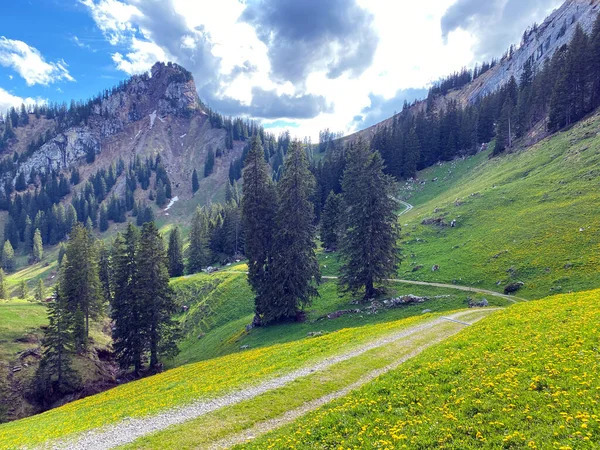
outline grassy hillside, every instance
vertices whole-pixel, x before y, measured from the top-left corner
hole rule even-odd
[[[245,326],[251,322],[254,314],[253,296],[242,271],[246,269],[244,265],[239,265],[227,270],[209,275],[199,274],[173,280],[172,284],[177,293],[178,302],[189,307],[188,312],[179,316],[185,333],[185,338],[179,345],[181,352],[174,360],[167,363],[171,367],[241,351],[240,347],[247,346],[253,349],[303,339],[311,332],[330,332],[342,329],[397,320],[421,314],[426,309],[436,312],[450,311],[468,307],[468,297],[478,301],[485,297],[491,306],[504,306],[509,303],[502,299],[448,289],[406,285],[393,282],[389,287],[389,292],[384,298],[411,294],[430,298],[424,303],[390,309],[382,308],[374,315],[365,310],[369,305],[356,305],[351,296],[340,292],[334,280],[325,280],[319,288],[320,295],[306,311],[306,321],[302,323],[284,323],[246,331]],[[337,311],[363,309],[363,313],[347,314],[333,320],[327,319],[326,315]]]
[[[71,403],[43,414],[0,426],[0,449],[9,449],[39,444],[50,439],[59,438],[117,422],[126,418],[142,417],[201,399],[207,399],[219,397],[237,388],[246,387],[339,353],[359,346],[376,338],[396,332],[414,324],[431,320],[431,316],[421,316],[408,319],[341,330],[325,335],[238,353],[173,369],[158,375],[123,385],[109,391]]]
[[[508,283],[521,281],[526,284],[518,295],[530,298],[541,298],[553,293],[584,290],[598,287],[597,271],[600,246],[600,138],[596,132],[600,125],[600,116],[597,115],[528,149],[489,160],[487,152],[465,159],[438,165],[419,173],[418,181],[404,185],[402,196],[416,207],[402,218],[404,263],[399,273],[402,277],[421,280],[451,282],[500,290]],[[424,220],[441,218],[448,226],[453,219],[457,221],[457,227],[421,224]],[[440,270],[432,273],[432,265],[440,265]],[[424,267],[413,272],[416,266]]]
[[[437,448],[460,449],[483,448],[530,448],[591,449],[600,446],[600,381],[597,376],[600,365],[600,290],[582,293],[556,296],[540,301],[515,305],[473,326],[442,344],[427,350],[395,371],[379,379],[362,389],[246,446],[255,449],[273,448],[305,449],[322,448]]]

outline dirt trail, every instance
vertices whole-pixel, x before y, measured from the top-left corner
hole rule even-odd
[[[331,357],[307,367],[302,368],[289,373],[231,393],[218,398],[199,401],[186,406],[175,408],[156,415],[138,419],[128,419],[119,423],[81,434],[72,438],[50,443],[40,448],[79,450],[108,450],[132,442],[139,438],[201,416],[224,407],[233,405],[286,385],[297,379],[325,369],[333,365],[353,358],[366,352],[432,329],[445,322],[449,318],[456,319],[478,313],[473,311],[464,311],[441,318],[436,318],[400,331],[391,335],[376,340],[351,351]],[[489,308],[480,311],[483,315],[498,309],[497,308]]]

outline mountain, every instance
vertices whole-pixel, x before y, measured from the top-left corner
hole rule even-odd
[[[77,168],[80,172],[82,187],[99,169],[107,169],[121,158],[127,167],[138,158],[160,158],[172,183],[172,198],[187,200],[192,198],[191,180],[194,168],[201,172],[210,149],[218,155],[211,179],[200,180],[200,190],[204,196],[204,201],[215,200],[222,192],[228,177],[227,171],[232,160],[240,155],[244,144],[241,140],[228,145],[226,129],[212,125],[211,111],[198,98],[195,84],[189,72],[176,64],[155,63],[149,74],[136,75],[120,85],[85,103],[73,103],[66,109],[59,105],[50,105],[49,110],[29,114],[26,123],[17,120],[13,138],[5,140],[3,154],[8,155],[18,154],[13,170],[2,170],[2,180],[15,182],[21,172],[28,178],[32,172],[39,175],[55,172],[67,173]],[[126,176],[121,174],[112,191],[119,196],[125,195]]]
[[[535,24],[524,31],[522,39],[518,46],[512,46],[499,61],[488,62],[492,67],[480,74],[472,81],[457,89],[451,89],[446,95],[436,99],[437,108],[443,108],[452,100],[456,100],[462,106],[473,104],[487,95],[494,93],[507,84],[512,77],[519,80],[528,61],[532,64],[534,71],[540,71],[547,59],[551,58],[557,50],[568,44],[572,38],[579,24],[586,33],[590,34],[597,16],[600,11],[600,0],[567,0],[539,25]],[[391,127],[393,120],[398,114],[349,136],[345,140],[353,140],[360,137],[370,140],[378,128],[385,126]],[[415,114],[426,109],[427,100],[417,101],[411,106],[410,111]]]

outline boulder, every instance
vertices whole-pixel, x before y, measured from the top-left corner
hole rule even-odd
[[[436,264],[436,266],[435,264],[432,268],[432,271],[435,272],[439,270],[440,270],[440,266]]]
[[[510,294],[516,292],[521,289],[524,285],[524,283],[522,282],[517,282],[515,283],[511,283],[505,286],[504,289],[504,294]]]

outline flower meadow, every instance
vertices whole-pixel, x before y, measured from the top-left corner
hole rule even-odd
[[[130,417],[142,417],[199,400],[218,397],[227,393],[291,371],[329,356],[348,351],[352,348],[418,323],[433,320],[431,314],[387,323],[346,329],[316,337],[237,353],[172,369],[160,374],[126,384],[102,393],[79,400],[41,414],[17,421],[0,425],[0,449],[13,449],[32,446],[115,423]]]
[[[376,380],[365,387],[247,445],[257,449],[401,449],[468,449],[483,448],[506,449],[600,449],[600,290],[555,296],[544,300],[518,304],[495,314],[439,345],[431,348],[394,371]]]

